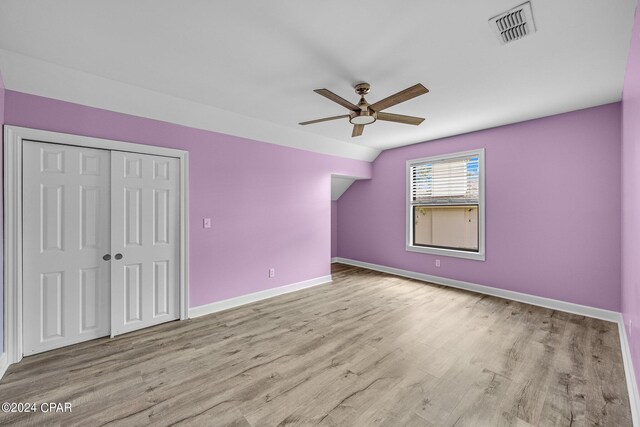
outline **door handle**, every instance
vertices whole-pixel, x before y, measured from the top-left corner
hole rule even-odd
[[[123,258],[123,255],[120,253],[118,253],[113,257],[117,260],[119,260]]]
[[[106,254],[102,257],[104,261],[109,261],[111,259],[111,255],[110,254]]]

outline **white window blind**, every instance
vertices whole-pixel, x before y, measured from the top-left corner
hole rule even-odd
[[[457,157],[414,164],[410,165],[411,189],[411,205],[445,205],[478,204],[480,199],[479,188],[479,155]]]

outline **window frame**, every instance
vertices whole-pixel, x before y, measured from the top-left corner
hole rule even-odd
[[[409,160],[406,161],[405,177],[406,183],[406,198],[405,202],[406,216],[406,228],[405,239],[406,251],[423,253],[474,260],[485,261],[485,180],[486,176],[485,167],[485,151],[482,147],[481,149],[450,153]],[[413,206],[411,203],[411,167],[414,165],[435,161],[454,159],[460,157],[467,157],[470,156],[478,156],[479,170],[479,192],[478,215],[478,252],[461,249],[454,249],[420,245],[414,245],[413,240],[414,232],[413,211]]]

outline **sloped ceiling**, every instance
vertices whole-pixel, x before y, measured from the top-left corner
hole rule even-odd
[[[635,0],[562,0],[532,0],[532,9],[538,32],[511,45],[501,45],[486,21],[493,16],[520,4],[516,1],[500,0],[447,2],[432,0],[346,2],[337,0],[280,2],[238,0],[230,2],[147,0],[86,1],[4,0],[0,4],[0,66],[7,88],[184,124],[340,156],[370,160],[385,149],[612,102],[620,100],[635,4]],[[327,88],[354,102],[358,99],[351,87],[362,80],[371,83],[370,103],[419,82],[430,88],[431,93],[391,108],[389,112],[427,117],[420,127],[380,122],[367,127],[362,137],[352,139],[347,119],[302,127],[297,122],[345,113],[341,107],[314,93],[312,89]]]
[[[331,175],[331,201],[337,201],[348,188],[355,182],[356,178],[350,177]]]

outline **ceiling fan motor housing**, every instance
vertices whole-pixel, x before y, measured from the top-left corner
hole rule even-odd
[[[364,94],[368,93],[370,88],[368,83],[361,83],[356,86],[356,92],[362,96],[358,104],[359,111],[355,111],[351,112],[349,120],[351,124],[358,125],[367,125],[373,123],[377,120],[377,113],[369,108],[369,103],[364,99]]]

